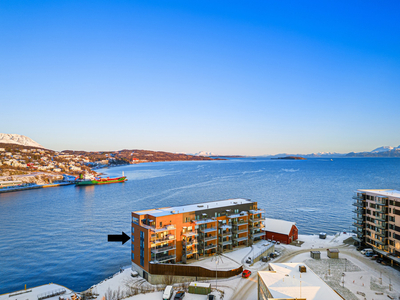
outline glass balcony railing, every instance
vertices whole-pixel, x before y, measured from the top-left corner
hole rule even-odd
[[[217,238],[217,236],[207,236],[209,237],[205,237],[204,240],[206,242],[214,240],[218,239]]]
[[[227,240],[223,241],[219,241],[219,244],[223,246],[227,245],[231,245],[232,244],[232,240]]]
[[[176,255],[167,255],[169,256],[157,257],[157,261],[161,263],[164,262],[172,260],[175,260],[176,259]]]
[[[246,229],[234,230],[233,232],[236,234],[247,233],[248,232],[247,227]]]
[[[175,245],[173,246],[162,247],[156,248],[151,248],[151,252],[154,253],[159,253],[168,251],[173,250],[177,249],[176,248]]]

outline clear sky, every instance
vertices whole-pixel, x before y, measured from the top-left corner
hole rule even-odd
[[[0,2],[0,132],[23,134],[52,149],[100,150],[143,149],[193,153],[203,150],[219,154],[263,155],[285,152],[292,153],[369,151],[383,145],[399,146],[400,142],[400,40],[399,1],[211,1],[201,0],[69,1],[39,1],[5,0]]]

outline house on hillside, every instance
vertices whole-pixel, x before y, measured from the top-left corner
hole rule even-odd
[[[265,238],[263,239],[268,239],[278,241],[285,244],[289,244],[294,241],[298,239],[298,229],[295,222],[291,222],[277,219],[266,218],[264,222],[264,228],[262,229],[265,233]]]

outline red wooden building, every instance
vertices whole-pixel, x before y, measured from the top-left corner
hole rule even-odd
[[[265,239],[275,240],[285,244],[289,244],[294,241],[298,239],[298,229],[295,222],[284,221],[284,220],[266,218],[265,221],[263,230],[265,231]]]

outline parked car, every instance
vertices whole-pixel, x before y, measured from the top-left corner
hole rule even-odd
[[[261,260],[263,261],[261,262],[268,262],[269,261],[269,257],[267,256],[263,256]]]
[[[364,255],[366,255],[368,253],[373,253],[373,249],[369,248],[361,250],[361,252],[360,253]]]
[[[377,261],[377,263],[382,263],[383,262],[383,258],[379,258],[375,261]]]
[[[366,257],[372,257],[374,255],[373,252],[368,252],[364,255],[366,255]]]
[[[173,294],[173,286],[169,285],[165,288],[163,295],[163,300],[170,300]]]
[[[371,259],[373,260],[377,260],[379,257],[380,256],[376,254],[372,256]]]
[[[180,300],[184,298],[185,294],[185,292],[183,291],[178,291],[175,295],[174,300]]]
[[[247,264],[251,264],[251,258],[249,256],[248,259],[246,261]]]
[[[270,258],[275,258],[276,256],[276,254],[274,253],[270,253]]]
[[[280,241],[277,241],[276,244],[279,245],[280,245]]]
[[[215,300],[215,296],[211,294],[209,295],[208,296],[207,300]]]
[[[249,270],[244,270],[242,273],[242,277],[244,278],[248,278],[251,274],[251,271]]]

